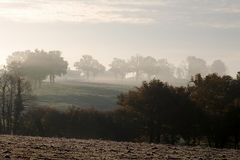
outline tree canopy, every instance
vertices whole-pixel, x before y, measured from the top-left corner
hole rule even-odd
[[[83,55],[81,59],[79,60],[81,61],[75,62],[74,66],[79,72],[83,73],[83,74],[87,79],[88,81],[91,76],[94,77],[95,77],[100,73],[105,71],[105,69],[104,65],[100,64],[99,62],[90,55]]]
[[[50,83],[54,83],[55,79],[55,76],[61,76],[66,73],[68,66],[68,64],[61,55],[61,51],[51,51],[47,52],[43,50],[37,50],[33,51],[21,51],[15,52],[10,56],[9,56],[7,61],[7,65],[10,71],[22,73],[21,74],[31,81],[36,85],[38,84],[40,86],[42,81],[46,79],[49,75],[50,79]]]

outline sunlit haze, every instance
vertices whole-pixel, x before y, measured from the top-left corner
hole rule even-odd
[[[158,58],[166,58],[171,62],[177,65],[187,57],[191,55],[205,59],[209,64],[215,59],[220,59],[224,61],[228,67],[229,73],[234,74],[239,71],[240,47],[240,1],[238,0],[90,0],[38,0],[34,1],[26,0],[0,0],[0,63],[4,63],[6,57],[14,51],[31,49],[58,50],[63,51],[63,56],[70,62],[70,66],[84,54],[90,54],[107,66],[114,57],[127,58],[137,54],[145,56],[149,55]]]

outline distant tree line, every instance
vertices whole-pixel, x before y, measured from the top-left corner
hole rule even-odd
[[[227,72],[227,68],[223,61],[219,60],[215,60],[212,64],[208,65],[205,60],[192,56],[188,57],[180,66],[175,66],[167,61],[166,59],[157,59],[153,57],[149,56],[144,57],[139,55],[133,56],[127,60],[119,58],[114,58],[107,68],[96,59],[90,55],[83,55],[80,60],[74,63],[74,66],[79,75],[80,75],[88,80],[93,80],[99,77],[103,77],[107,75],[111,75],[110,79],[111,78],[117,80],[130,80],[132,79],[137,81],[150,80],[154,78],[173,84],[172,82],[182,82],[187,83],[193,75],[200,74],[205,77],[207,74],[216,73],[219,75],[225,75]],[[8,69],[17,70],[27,78],[31,83],[34,87],[41,87],[42,81],[48,78],[51,84],[55,83],[56,77],[60,77],[66,74],[69,76],[74,75],[72,71],[68,67],[68,63],[61,55],[61,51],[48,51],[40,50],[36,49],[35,51],[25,50],[27,51],[19,51],[12,53],[12,55],[8,57],[7,61],[7,65]]]
[[[60,137],[77,138],[88,138],[104,139],[120,141],[127,141],[176,144],[195,145],[204,145],[212,147],[222,148],[226,147],[233,148],[238,148],[240,139],[240,74],[239,72],[236,79],[229,76],[220,76],[216,74],[210,74],[204,77],[199,74],[192,78],[187,87],[175,87],[155,79],[148,82],[144,82],[141,86],[122,94],[118,98],[118,102],[122,107],[113,111],[100,112],[94,109],[90,109],[70,108],[66,111],[61,111],[45,107],[33,107],[27,108],[24,112],[20,109],[21,113],[17,117],[19,127],[16,133],[24,135]],[[15,109],[24,105],[18,99],[18,89],[16,88],[14,103]],[[8,123],[5,112],[1,111],[1,127]],[[1,107],[8,108],[4,101],[1,98]],[[0,92],[3,96],[3,87]],[[7,104],[9,104],[9,100],[6,100]],[[16,114],[20,112],[16,109]],[[9,94],[6,98],[10,99]]]
[[[32,51],[26,50],[28,51],[22,51],[14,52],[12,55],[8,57],[7,62],[7,66],[8,70],[17,72],[20,74],[32,83],[34,87],[41,87],[42,81],[46,79],[48,77],[51,84],[55,83],[55,80],[56,76],[61,76],[65,74],[66,74],[68,67],[68,62],[63,59],[65,58],[61,57],[61,52],[59,51],[51,51],[47,52],[43,50],[38,50]]]
[[[120,80],[126,79],[128,74],[131,74],[137,81],[148,80],[155,78],[165,81],[171,82],[175,80],[190,80],[191,76],[198,74],[205,76],[210,73],[218,73],[219,75],[223,75],[227,73],[227,68],[223,61],[219,60],[215,60],[210,66],[202,59],[192,56],[187,58],[185,62],[181,66],[177,67],[171,64],[165,59],[155,59],[154,57],[148,56],[147,57],[136,55],[127,60],[118,58],[114,58],[109,67],[110,67],[108,71],[114,75],[115,79],[122,79]],[[83,55],[80,61],[76,62],[74,66],[80,73],[82,75],[86,77],[86,79],[94,78],[98,75],[105,73],[106,68],[90,55]]]

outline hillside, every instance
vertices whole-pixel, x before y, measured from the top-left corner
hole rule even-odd
[[[0,159],[14,159],[23,160],[28,159],[61,160],[69,159],[73,160],[94,159],[161,159],[177,160],[186,159],[207,160],[211,159],[222,160],[226,159],[231,160],[237,160],[240,156],[240,151],[234,150],[226,150],[213,149],[197,147],[186,147],[167,145],[160,145],[140,143],[134,143],[118,142],[95,140],[86,140],[66,139],[48,138],[34,137],[12,136],[6,136],[2,135],[0,138]]]
[[[34,90],[34,94],[36,98],[35,102],[42,106],[49,106],[54,107],[60,109],[64,109],[70,106],[73,106],[85,108],[94,107],[100,110],[110,110],[117,106],[116,101],[117,103],[117,97],[121,92],[125,92],[133,86],[117,84],[98,83],[78,82],[70,82],[65,82],[57,83],[52,86],[51,87],[48,83],[44,83],[42,87],[39,89]]]

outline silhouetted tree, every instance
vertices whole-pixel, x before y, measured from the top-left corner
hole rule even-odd
[[[142,86],[130,91],[126,94],[122,94],[118,97],[119,101],[119,104],[127,108],[140,114],[140,116],[144,120],[147,133],[150,142],[155,142],[159,143],[161,139],[161,135],[164,136],[169,135],[170,137],[169,142],[174,143],[176,142],[177,136],[180,132],[176,130],[177,126],[180,128],[179,122],[182,122],[182,125],[188,121],[189,120],[183,121],[183,115],[188,117],[188,114],[180,114],[186,112],[187,109],[192,106],[190,100],[185,91],[179,91],[182,89],[176,89],[173,87],[158,80],[153,80],[148,83],[147,82],[143,82]],[[186,110],[183,108],[186,107]]]
[[[240,86],[239,80],[235,80],[229,76],[219,76],[216,74],[212,74],[202,78],[200,74],[196,76],[193,81],[195,85],[191,89],[191,96],[192,100],[196,102],[197,106],[201,108],[207,115],[207,120],[205,125],[209,144],[211,146],[219,147],[223,148],[227,143],[229,136],[234,136],[229,134],[229,125],[231,126],[234,124],[231,122],[237,120],[236,115],[232,117],[232,120],[226,115],[232,115],[232,110],[239,110],[236,108],[239,108]],[[235,136],[235,142],[238,142],[238,140]],[[229,118],[226,121],[226,116]]]
[[[240,72],[238,72],[237,75],[237,80],[240,80]]]

